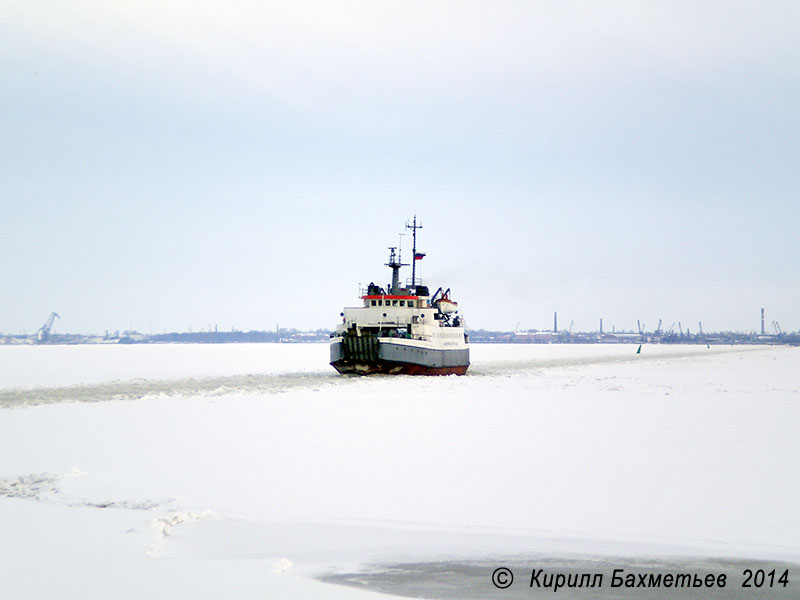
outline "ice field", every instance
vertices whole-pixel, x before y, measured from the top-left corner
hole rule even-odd
[[[329,368],[326,344],[176,345],[112,346],[0,346],[0,572],[4,598],[282,598],[363,599],[388,597],[377,591],[431,598],[536,598],[527,587],[497,590],[489,582],[494,566],[546,564],[632,564],[645,560],[737,570],[739,564],[792,564],[793,586],[800,575],[800,348],[778,346],[644,346],[639,356],[634,345],[473,345],[471,370],[465,377],[342,377]],[[775,591],[771,598],[795,597],[798,587]],[[746,597],[730,591],[720,598]],[[582,589],[575,598],[592,597]]]

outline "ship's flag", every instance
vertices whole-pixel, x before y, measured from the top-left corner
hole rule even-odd
[[[415,252],[414,258],[415,260],[419,260],[423,259],[426,255],[426,253],[422,252],[417,252],[416,254]]]

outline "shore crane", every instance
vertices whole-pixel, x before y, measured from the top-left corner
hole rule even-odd
[[[45,342],[49,339],[51,330],[55,319],[61,316],[54,312],[53,311],[47,320],[39,329],[36,334],[36,340],[39,342]]]

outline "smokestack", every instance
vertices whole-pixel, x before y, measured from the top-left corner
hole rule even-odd
[[[554,330],[553,328],[554,333],[556,333],[558,332],[557,325],[557,311],[555,311],[554,314]],[[763,330],[763,327],[762,328]]]
[[[764,309],[762,306],[761,311],[761,335],[765,335],[765,318]]]
[[[603,332],[603,320],[604,319],[600,318],[600,327],[599,331],[601,335]]]

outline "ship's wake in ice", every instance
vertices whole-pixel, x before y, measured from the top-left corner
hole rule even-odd
[[[0,407],[6,408],[65,402],[91,402],[136,400],[144,397],[157,396],[219,396],[236,393],[270,394],[288,391],[300,388],[311,389],[333,384],[339,376],[335,372],[329,373],[295,373],[242,375],[223,377],[202,377],[171,380],[148,380],[116,381],[104,383],[22,389],[0,390]]]
[[[268,395],[297,390],[316,390],[333,386],[340,387],[354,384],[361,376],[343,376],[324,366],[318,369],[205,377],[199,376],[170,379],[150,378],[40,387],[21,387],[0,389],[0,408],[8,408],[70,402],[128,401],[148,397],[200,396],[209,397],[236,394]],[[515,377],[533,375],[559,369],[655,361],[669,361],[706,357],[734,352],[752,352],[755,347],[649,346],[640,354],[635,353],[635,346],[626,345],[610,349],[599,345],[585,347],[583,352],[575,352],[575,346],[546,346],[547,352],[541,352],[542,346],[532,346],[523,359],[482,360],[480,346],[473,353],[473,363],[465,377]],[[372,379],[395,378],[399,376],[378,376]]]
[[[754,346],[717,346],[713,347],[699,346],[645,346],[643,353],[636,353],[637,344],[610,349],[603,345],[585,346],[587,353],[571,352],[576,346],[546,346],[549,356],[544,353],[535,353],[542,355],[520,360],[496,360],[475,362],[467,373],[471,376],[503,376],[526,375],[539,371],[573,367],[598,366],[642,362],[687,359],[725,354],[747,352],[751,352],[759,348]],[[543,346],[533,346],[534,352]]]

